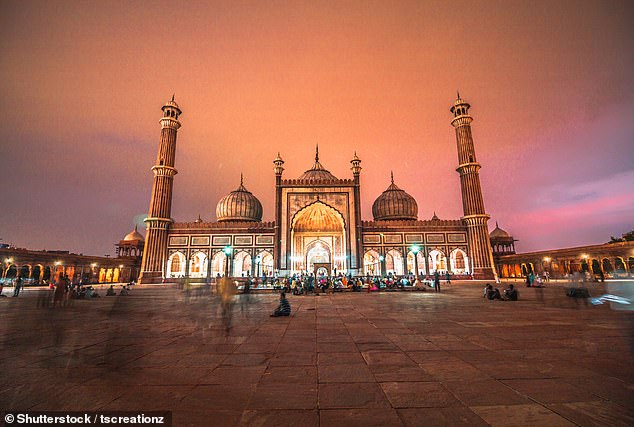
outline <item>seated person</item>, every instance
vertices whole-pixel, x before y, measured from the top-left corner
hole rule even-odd
[[[106,296],[115,296],[116,294],[115,290],[114,289],[114,285],[112,285],[107,289]]]
[[[271,317],[288,316],[289,316],[291,312],[291,308],[290,304],[286,298],[285,293],[286,292],[281,292],[280,295],[280,303],[279,305],[271,315]]]
[[[91,298],[93,296],[94,290],[92,286],[90,286],[86,288],[84,295],[85,298]]]
[[[489,291],[492,291],[492,285],[487,283],[483,291],[483,296],[485,299],[488,295]]]
[[[513,284],[510,284],[508,289],[505,289],[504,292],[505,300],[513,301],[517,301],[518,299],[518,291],[515,289]]]
[[[121,295],[125,296],[129,295],[129,292],[126,286],[122,286],[122,288],[119,295]]]
[[[498,288],[494,288],[490,285],[487,286],[487,291],[486,296],[488,300],[500,300],[502,299]]]

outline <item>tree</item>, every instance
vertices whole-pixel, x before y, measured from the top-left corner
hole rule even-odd
[[[616,243],[623,242],[634,241],[634,228],[633,230],[623,234],[620,238],[616,238],[612,236],[610,237],[610,241],[607,243]]]

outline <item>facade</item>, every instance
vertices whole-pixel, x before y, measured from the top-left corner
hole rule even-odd
[[[178,117],[183,113],[173,99],[162,107],[161,135],[154,173],[140,283],[159,283],[168,279],[186,279],[203,281],[226,274],[234,277],[288,275],[297,273],[366,275],[407,274],[431,275],[437,272],[486,279],[494,279],[495,273],[487,226],[489,217],[486,213],[479,178],[480,165],[477,161],[471,130],[470,105],[458,96],[450,110],[453,115],[451,122],[455,129],[458,154],[457,171],[460,177],[464,217],[443,221],[435,215],[430,220],[419,220],[416,200],[396,185],[393,175],[387,189],[373,202],[373,221],[364,221],[361,217],[361,161],[355,153],[350,162],[351,178],[337,178],[321,163],[317,147],[313,166],[297,178],[284,178],[284,162],[279,153],[273,161],[275,180],[275,204],[274,221],[262,222],[262,204],[245,186],[242,178],[239,186],[218,202],[215,222],[206,222],[200,218],[190,222],[177,222],[171,219],[171,206],[177,132],[181,125]]]

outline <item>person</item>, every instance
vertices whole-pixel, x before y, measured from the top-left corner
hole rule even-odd
[[[54,293],[54,305],[55,307],[59,301],[60,306],[63,302],[64,297],[67,290],[67,280],[65,276],[60,275],[57,282]]]
[[[449,271],[447,271],[445,277],[446,275],[446,284],[451,284],[451,277]]]
[[[2,285],[4,284],[0,282],[0,297],[5,297],[7,296],[2,294],[4,285]]]
[[[291,311],[291,307],[289,301],[286,299],[285,292],[281,292],[280,295],[280,301],[279,305],[271,315],[271,317],[288,316],[290,315]]]
[[[440,273],[437,271],[435,271],[434,276],[434,284],[435,292],[440,292]]]
[[[496,299],[500,300],[502,299],[498,288],[493,288],[492,285],[488,284],[487,285],[485,289],[485,297],[489,300],[496,300]]]
[[[129,294],[128,288],[126,286],[122,286],[121,290],[120,291],[119,295],[126,296],[130,295]]]
[[[235,302],[234,297],[237,292],[237,287],[228,277],[224,277],[218,281],[217,291],[220,296],[223,323],[225,330],[225,336],[228,336],[231,330],[232,326],[233,307]]]
[[[517,301],[518,299],[518,291],[515,289],[513,284],[510,284],[508,289],[505,289],[504,292],[505,300],[512,301]]]
[[[110,285],[106,293],[106,296],[115,296],[116,294],[115,290],[114,289],[114,285]]]
[[[15,285],[13,297],[18,297],[22,288],[22,277],[18,277],[15,282]]]

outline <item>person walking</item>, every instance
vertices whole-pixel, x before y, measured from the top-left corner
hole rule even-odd
[[[440,273],[437,271],[435,271],[434,274],[434,284],[435,292],[439,293],[440,291]]]
[[[447,271],[445,276],[446,280],[446,284],[451,284],[451,277],[449,271]]]
[[[13,297],[18,297],[22,288],[23,284],[22,278],[21,276],[16,279],[15,284]]]

